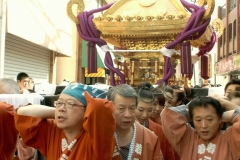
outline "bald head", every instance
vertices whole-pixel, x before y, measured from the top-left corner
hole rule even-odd
[[[16,81],[13,80],[8,78],[1,78],[0,81],[0,94],[20,94],[20,89]]]

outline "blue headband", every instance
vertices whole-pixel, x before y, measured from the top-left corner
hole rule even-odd
[[[94,88],[90,86],[82,84],[78,84],[78,83],[76,84],[71,84],[67,86],[66,87],[62,92],[61,94],[65,94],[73,97],[77,99],[81,102],[83,103],[83,105],[87,106],[86,97],[85,99],[84,92],[86,91],[94,98],[102,98],[102,99],[106,98],[107,93],[108,92],[100,89]]]

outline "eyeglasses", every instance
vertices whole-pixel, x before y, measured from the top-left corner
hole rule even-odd
[[[62,105],[66,108],[69,109],[67,108],[71,109],[75,106],[80,107],[86,107],[84,105],[80,105],[69,102],[64,103],[62,102],[55,101],[54,104],[54,105],[56,108],[60,108]]]

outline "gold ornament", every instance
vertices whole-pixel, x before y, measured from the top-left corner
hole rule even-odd
[[[78,19],[74,14],[72,10],[73,5],[76,4],[78,5],[77,10],[77,14],[78,14],[83,12],[85,8],[85,4],[84,4],[83,0],[70,0],[67,5],[67,14],[68,16],[74,23],[79,24],[79,20]]]

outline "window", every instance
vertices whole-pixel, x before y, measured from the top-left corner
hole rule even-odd
[[[221,9],[221,19],[224,19],[226,16],[226,3]]]
[[[232,23],[230,23],[228,27],[229,33],[229,41],[232,41]]]
[[[222,47],[222,35],[219,39],[220,47]]]
[[[223,57],[227,56],[226,55],[226,28],[224,28],[224,31],[222,37],[223,35]]]
[[[237,49],[237,45],[236,32],[237,32],[236,29],[236,18],[233,23],[233,42],[234,40],[233,45],[233,51],[235,54]]]
[[[236,20],[234,20],[233,25],[233,36],[235,40],[236,37]]]
[[[236,0],[230,0],[230,5],[229,12],[231,12],[236,6]]]
[[[223,38],[223,43],[225,46],[226,41],[226,37],[225,39],[226,33],[226,28],[224,28],[223,35],[222,34]]]

